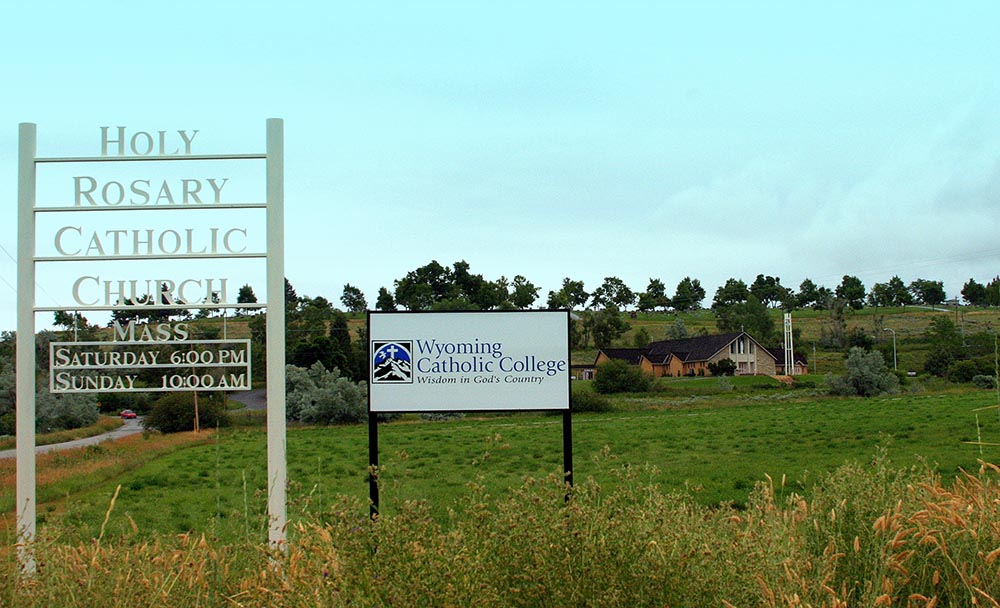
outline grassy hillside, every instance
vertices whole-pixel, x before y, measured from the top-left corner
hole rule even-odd
[[[896,331],[899,369],[921,371],[928,349],[921,338],[935,317],[948,317],[967,333],[993,332],[1000,327],[1000,309],[988,309],[967,307],[930,309],[926,307],[912,306],[896,308],[867,308],[857,311],[848,310],[845,315],[848,331],[857,328],[872,336],[881,344],[891,344],[893,334],[880,328],[890,328]],[[715,317],[710,309],[684,313],[637,313],[627,316],[631,329],[615,342],[614,346],[626,347],[633,346],[637,331],[645,330],[652,340],[666,339],[667,332],[678,319],[683,322],[690,335],[719,333]],[[800,332],[796,350],[808,357],[811,373],[839,372],[842,365],[843,351],[824,349],[819,343],[823,328],[829,325],[829,316],[826,311],[798,310],[793,313],[793,327]],[[189,322],[203,333],[207,332],[236,339],[249,338],[248,317],[218,317]],[[571,358],[574,364],[588,364],[594,361],[598,350],[592,345],[572,352]],[[356,339],[365,324],[365,314],[348,314],[348,325],[352,339]],[[782,328],[782,311],[772,309],[770,313],[778,329]]]
[[[1000,328],[1000,309],[988,309],[965,307],[945,309],[910,306],[897,308],[867,308],[857,311],[846,311],[845,316],[848,331],[857,328],[874,337],[879,344],[892,344],[892,334],[879,328],[890,328],[896,331],[899,370],[921,371],[928,348],[921,338],[935,317],[948,317],[967,333],[993,332]],[[805,354],[809,361],[811,373],[839,372],[842,368],[843,351],[824,349],[819,343],[823,328],[829,325],[829,315],[826,311],[798,310],[793,313],[793,327],[801,332],[795,345],[796,351]],[[704,331],[710,334],[719,333],[711,310],[702,310],[691,313],[639,313],[628,321],[633,328],[616,342],[615,346],[633,346],[636,332],[644,328],[653,340],[666,339],[666,331],[680,318],[691,335]],[[594,362],[596,348],[576,350],[573,354],[573,363],[580,364]],[[772,309],[770,313],[779,332],[783,325],[782,311]]]

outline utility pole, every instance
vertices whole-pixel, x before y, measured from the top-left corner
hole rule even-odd
[[[893,339],[893,353],[894,371],[897,371],[897,359],[896,336],[896,331],[891,328],[883,328],[884,331],[888,331],[892,333]]]

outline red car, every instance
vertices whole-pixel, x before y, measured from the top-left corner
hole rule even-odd
[[[120,416],[124,419],[133,419],[137,418],[137,414],[133,411],[129,409],[121,411]]]

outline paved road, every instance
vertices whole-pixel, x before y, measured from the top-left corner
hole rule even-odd
[[[256,389],[251,391],[241,392],[235,392],[230,394],[229,399],[243,403],[248,410],[262,410],[266,409],[266,389]]]
[[[41,454],[53,451],[77,448],[92,445],[142,432],[143,430],[140,419],[125,420],[123,425],[109,432],[94,436],[75,440],[63,443],[40,446],[36,446],[36,453]],[[0,452],[0,459],[5,458],[14,458],[16,455],[16,449],[4,450]]]
[[[115,439],[137,433],[142,432],[141,419],[124,420],[125,424],[118,428],[103,434],[62,443],[36,447],[36,453],[41,454],[53,451],[69,449],[98,444],[102,442]],[[229,397],[244,404],[248,410],[261,410],[266,409],[266,391],[261,389],[234,393]],[[0,459],[7,458],[13,458],[17,455],[15,449],[0,451]]]

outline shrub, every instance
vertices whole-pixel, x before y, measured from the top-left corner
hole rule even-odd
[[[156,393],[101,393],[97,395],[99,412],[117,415],[121,410],[128,409],[141,413],[146,412],[149,408],[151,403],[156,395]]]
[[[943,350],[932,350],[928,355],[924,365],[924,371],[930,374],[940,377],[945,377],[949,368],[954,360],[954,357],[949,353]]]
[[[437,422],[461,419],[465,418],[465,413],[461,412],[428,412],[421,414],[421,418],[428,421],[433,421]]]
[[[571,406],[573,412],[605,412],[612,411],[613,407],[608,399],[602,395],[589,390],[573,390]]]
[[[617,360],[612,360],[597,366],[593,388],[599,393],[604,394],[623,392],[643,392],[648,391],[652,384],[652,377],[642,371],[639,367],[630,365],[623,361]]]
[[[974,376],[980,375],[987,376],[993,376],[995,364],[992,357],[978,357],[980,358],[955,361],[948,367],[947,376],[948,380],[953,382],[964,383],[971,382]]]
[[[996,385],[994,376],[986,375],[975,375],[971,380],[973,384],[978,388],[987,389],[991,389],[996,388]]]
[[[36,432],[46,432],[79,428],[95,423],[99,416],[97,404],[93,396],[84,394],[53,394],[45,387],[36,391],[35,416],[35,424]],[[14,434],[15,418],[16,386],[13,360],[3,359],[0,363],[0,434]]]
[[[355,383],[342,376],[338,368],[333,368],[328,371],[320,362],[316,362],[308,370],[291,365],[286,366],[286,412],[288,420],[296,420],[309,424],[344,424],[367,422],[367,387],[365,383]]]
[[[887,393],[896,393],[899,388],[899,381],[892,371],[887,368],[881,354],[877,352],[867,352],[860,348],[854,347],[850,351],[845,364],[846,369],[844,376],[827,376],[831,394],[846,396],[858,396],[869,397]]]
[[[716,362],[710,362],[708,365],[709,372],[714,376],[734,376],[737,368],[736,363],[731,359],[727,357]]]
[[[55,430],[65,430],[83,427],[95,423],[99,416],[97,404],[92,395],[80,394],[68,394],[54,395],[43,389],[36,394],[36,431],[41,432],[47,432]]]
[[[157,430],[164,433],[184,432],[193,430],[195,418],[194,392],[174,392],[157,399],[152,405],[149,412],[143,420],[143,426],[147,429]],[[204,428],[213,428],[217,426],[228,426],[230,422],[221,398],[214,393],[207,396],[201,392],[198,401],[198,411],[199,427]]]

